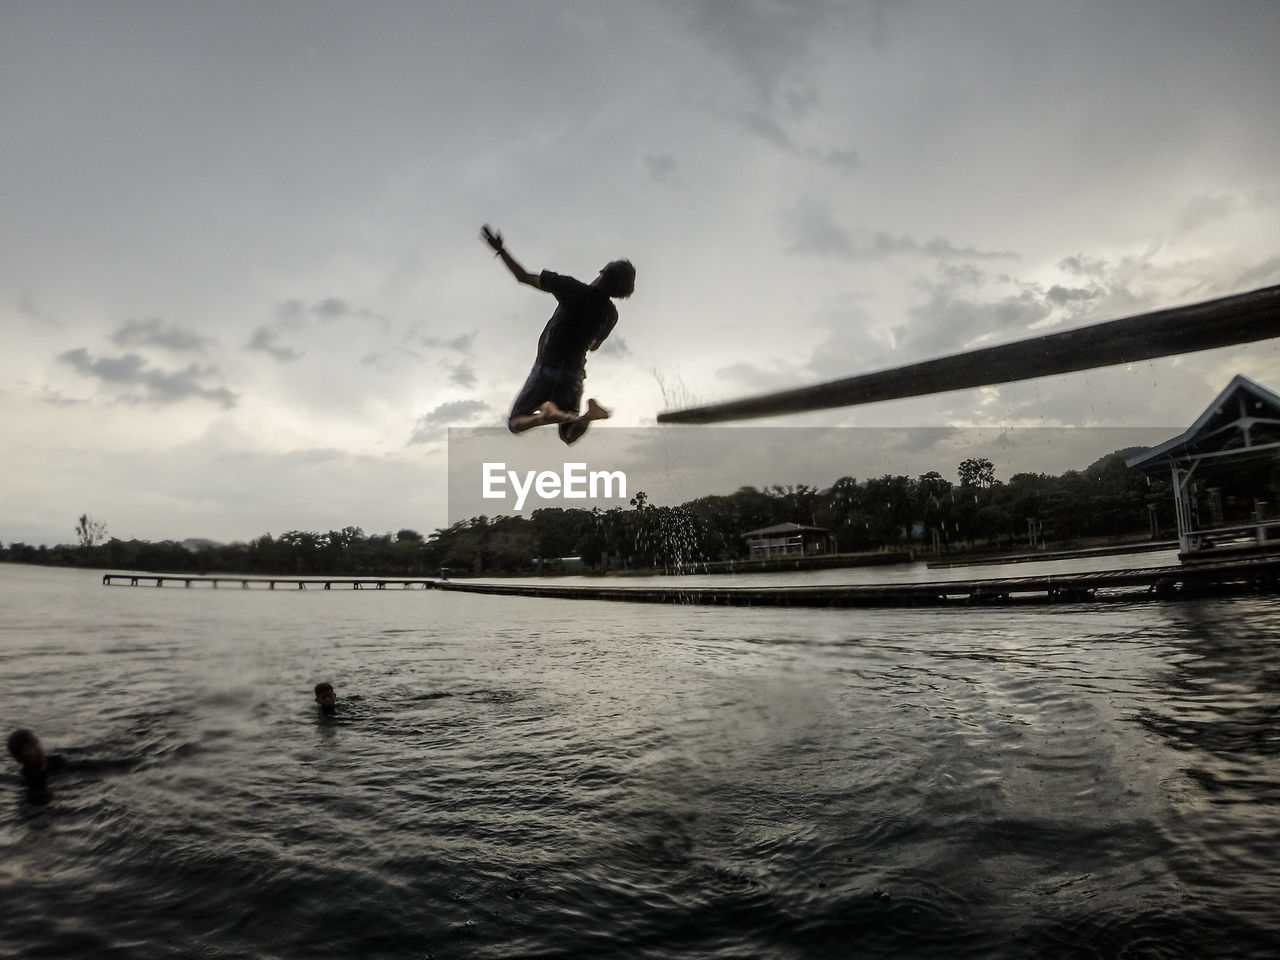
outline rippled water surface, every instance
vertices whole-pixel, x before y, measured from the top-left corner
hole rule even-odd
[[[102,587],[96,574],[0,565],[0,722],[31,727],[72,762],[44,805],[30,803],[11,763],[0,780],[0,957],[656,957],[1272,957],[1280,955],[1280,676],[1278,600],[1247,599],[1159,604],[927,611],[728,609],[489,597],[431,591],[299,591]],[[311,686],[329,679],[348,702],[336,719],[317,716]]]

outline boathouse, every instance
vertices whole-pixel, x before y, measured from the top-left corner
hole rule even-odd
[[[1280,512],[1275,501],[1280,469],[1280,396],[1243,375],[1237,375],[1184,433],[1126,461],[1128,466],[1152,473],[1169,470],[1174,494],[1180,561],[1189,562],[1280,551]]]
[[[763,559],[779,557],[804,556],[836,553],[836,542],[834,534],[824,528],[787,522],[743,533],[748,545],[750,559]]]

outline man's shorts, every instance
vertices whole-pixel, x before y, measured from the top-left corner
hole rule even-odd
[[[556,368],[535,362],[526,381],[512,407],[510,416],[533,413],[547,400],[553,401],[560,409],[575,413],[579,412],[585,375],[583,368]]]

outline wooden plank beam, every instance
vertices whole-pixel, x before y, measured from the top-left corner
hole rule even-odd
[[[702,424],[765,417],[912,397],[1049,376],[1253,342],[1280,336],[1280,285],[1222,298],[1138,315],[819,384],[658,414],[659,423]]]

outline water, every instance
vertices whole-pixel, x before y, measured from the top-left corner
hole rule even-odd
[[[1275,644],[1280,605],[1268,598],[1141,605],[927,611],[723,609],[488,597],[426,591],[289,591],[103,587],[94,573],[0,566],[0,723],[30,727],[79,766],[53,781],[49,804],[30,804],[10,763],[0,779],[0,956],[327,958],[1275,957],[1280,951],[1280,759],[1280,663]],[[317,717],[310,688],[329,679],[352,704],[334,720]]]

